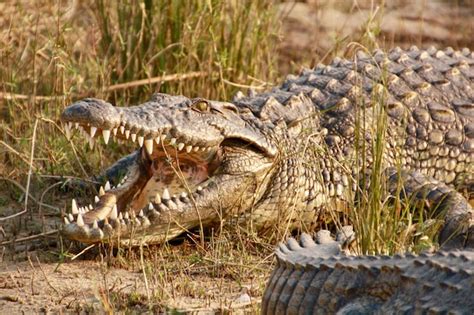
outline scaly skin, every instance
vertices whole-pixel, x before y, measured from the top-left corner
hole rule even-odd
[[[435,254],[382,256],[346,256],[340,253],[339,243],[329,239],[324,232],[320,230],[318,245],[308,234],[303,234],[298,242],[292,238],[277,248],[277,265],[272,274],[266,288],[262,303],[262,314],[474,314],[474,250],[462,251],[440,252]]]
[[[310,231],[328,204],[352,204],[357,189],[366,187],[362,180],[375,168],[386,170],[390,192],[400,192],[398,185],[403,185],[401,195],[408,200],[424,200],[431,215],[444,216],[445,222],[440,235],[440,241],[455,247],[464,246],[473,222],[473,209],[453,187],[472,193],[474,178],[474,55],[468,50],[419,50],[415,47],[407,51],[397,48],[386,54],[378,50],[369,56],[359,52],[353,60],[335,60],[331,65],[303,71],[299,76],[291,76],[280,86],[271,91],[245,97],[239,92],[231,103],[157,94],[147,103],[132,107],[115,107],[102,100],[86,99],[69,106],[62,115],[68,133],[76,124],[88,138],[92,132],[97,137],[138,140],[143,147],[104,173],[114,187],[103,194],[92,210],[73,207],[73,213],[68,215],[63,231],[68,238],[88,243],[119,238],[124,242],[162,242],[190,229],[209,226],[219,221],[237,218],[238,222],[248,222],[263,232],[271,233],[276,225],[285,230],[297,228]]]

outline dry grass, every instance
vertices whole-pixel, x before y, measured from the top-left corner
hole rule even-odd
[[[235,298],[246,292],[253,298],[246,308],[251,313],[258,312],[258,301],[272,263],[272,246],[265,240],[234,227],[228,227],[222,232],[211,233],[202,247],[197,236],[177,241],[180,246],[168,245],[135,250],[121,249],[114,252],[109,248],[76,248],[64,243],[55,235],[47,234],[57,228],[57,222],[73,194],[86,194],[80,190],[72,192],[62,188],[66,180],[86,179],[133,149],[115,144],[90,150],[85,140],[77,138],[67,141],[57,119],[62,110],[74,100],[88,96],[107,99],[118,104],[139,103],[155,91],[216,99],[229,99],[237,89],[264,88],[288,71],[296,72],[303,66],[313,66],[336,55],[349,55],[360,45],[367,48],[386,47],[402,42],[409,46],[414,43],[422,46],[433,39],[422,36],[391,38],[381,23],[386,12],[394,9],[365,5],[363,1],[348,1],[341,11],[352,16],[364,10],[370,13],[357,28],[347,31],[345,22],[335,30],[323,24],[304,26],[312,31],[313,41],[301,44],[297,36],[284,36],[279,30],[281,23],[275,16],[276,6],[271,0],[253,1],[189,1],[183,0],[161,1],[140,0],[130,1],[25,1],[0,2],[0,217],[15,215],[12,219],[0,222],[4,240],[27,236],[21,244],[10,243],[1,256],[1,262],[20,261],[37,254],[41,260],[58,264],[55,270],[66,269],[61,262],[85,258],[98,262],[101,278],[97,295],[100,309],[108,311],[183,310],[203,310],[214,309],[227,312],[235,306]],[[421,224],[414,226],[408,209],[389,206],[384,197],[382,176],[371,178],[372,189],[355,203],[352,220],[361,234],[362,252],[395,252],[411,247],[430,231]],[[381,157],[386,126],[381,118],[374,144],[376,157]],[[95,311],[96,306],[75,296],[68,309]],[[438,42],[448,45],[469,45],[465,33]],[[117,269],[137,280],[117,285],[113,274]],[[313,9],[319,13],[332,10],[331,2],[318,2]],[[291,16],[283,22],[283,27],[299,28],[291,23]],[[51,281],[56,290],[69,297],[57,287],[62,282]],[[64,305],[62,297],[57,300],[58,305]],[[36,240],[31,235],[45,236]],[[83,271],[96,267],[87,265]]]

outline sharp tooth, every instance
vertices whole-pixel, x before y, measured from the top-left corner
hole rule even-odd
[[[202,151],[204,151],[208,148],[204,147],[201,147],[200,150]]]
[[[95,134],[97,130],[97,128],[93,126],[91,126],[90,131],[90,136],[91,138],[94,137]]]
[[[126,174],[123,178],[123,182],[124,181],[128,179],[128,176]]]
[[[74,222],[74,218],[72,214],[70,213],[69,212],[68,217],[70,222]]]
[[[160,137],[160,138],[162,142],[163,144],[167,136],[165,135],[167,134],[162,134]]]
[[[213,147],[207,147],[207,151],[210,151],[212,148]]]
[[[109,216],[110,218],[111,219],[116,220],[118,216],[118,211],[116,203],[113,207],[113,208]]]
[[[174,145],[175,144],[177,139],[176,138],[172,138],[170,141],[170,145]]]
[[[143,136],[138,136],[138,142],[140,147],[142,147],[143,146],[144,138]]]
[[[75,128],[78,129],[79,127],[79,123],[77,122],[75,123],[74,124]]]
[[[111,182],[107,181],[104,187],[104,190],[107,191],[111,189],[110,183]]]
[[[156,138],[154,139],[156,144],[159,145],[160,141],[160,136],[156,136],[158,137],[154,137]]]
[[[186,146],[186,152],[189,153],[192,151],[193,147],[191,145],[187,145],[189,146]]]
[[[152,203],[151,201],[148,206],[149,211],[150,210],[153,210],[154,208],[153,204]],[[142,210],[140,210],[140,212],[139,216],[142,216],[143,214]]]
[[[155,204],[160,204],[161,202],[161,198],[159,193],[156,193],[155,198],[154,200]]]
[[[198,186],[197,189],[199,191],[201,191],[203,189],[202,186]]]
[[[145,146],[146,150],[150,156],[153,152],[153,139],[146,139],[145,142]]]
[[[130,217],[128,212],[125,212],[124,218],[127,220],[129,220],[129,216]]]
[[[194,153],[195,152],[199,151],[200,147],[196,146],[194,146],[193,149]]]
[[[129,139],[130,134],[130,130],[125,130],[125,138],[128,139]]]
[[[95,196],[94,199],[95,203],[98,203],[100,200],[98,196]]]
[[[180,197],[185,198],[187,197],[187,193],[186,192],[182,192],[180,195]]]
[[[92,204],[89,204],[88,208],[89,210],[93,210],[93,208]]]
[[[96,219],[94,219],[92,227],[94,229],[98,229],[98,223]]]
[[[125,130],[125,127],[124,126],[120,126],[119,129],[120,129],[120,133],[123,134],[124,134]]]
[[[177,147],[178,147],[178,150],[182,150],[184,147],[185,146],[184,143],[179,143]]]
[[[141,209],[139,213],[139,216],[142,217],[144,216],[143,210]],[[155,209],[154,208],[152,204],[151,202],[150,204],[153,208],[149,210]]]
[[[64,223],[66,224],[70,224],[70,222],[68,218],[66,217],[64,217]]]
[[[92,150],[94,146],[94,141],[95,143],[94,138],[90,137],[92,138],[89,138],[89,146],[91,150]]]
[[[72,199],[71,205],[72,213],[73,214],[77,214],[79,213],[77,203],[75,199]]]
[[[99,191],[99,196],[101,196],[105,195],[105,191],[103,187],[101,185]]]
[[[83,215],[79,213],[77,217],[77,225],[80,227],[84,226],[84,222],[82,216]]]
[[[110,137],[110,130],[104,130],[106,129],[102,130],[102,133],[105,145],[106,143],[107,145]]]
[[[122,186],[122,183],[119,183],[119,185],[118,183],[116,187],[118,188]]]
[[[64,126],[64,128],[66,136],[66,137],[69,141],[71,137],[71,130],[69,124],[70,123],[65,123]]]
[[[123,220],[123,216],[121,211],[118,215],[118,219],[121,220]]]
[[[132,132],[131,137],[132,142],[135,142],[136,140],[136,135],[137,134],[133,133]]]
[[[167,200],[171,199],[170,198],[170,195],[168,190],[169,189],[165,188],[162,195],[162,199]]]
[[[115,137],[117,134],[118,128],[113,128],[112,132]]]

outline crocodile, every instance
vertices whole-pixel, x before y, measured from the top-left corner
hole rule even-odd
[[[298,241],[291,237],[286,243],[281,243],[276,252],[277,264],[270,277],[262,300],[262,314],[474,314],[474,250],[462,250],[440,251],[436,253],[425,253],[418,255],[409,254],[389,256],[350,256],[342,252],[338,242],[331,239],[328,231],[319,231],[316,236],[316,242],[309,234],[302,234]],[[343,243],[344,237],[338,239]]]
[[[474,54],[468,49],[459,50],[430,48],[423,50],[414,46],[406,50],[396,48],[386,52],[379,50],[368,52],[360,50],[350,59],[335,58],[330,64],[302,70],[301,74],[288,76],[282,85],[261,93],[250,91],[248,95],[239,92],[228,102],[155,93],[147,103],[135,106],[115,106],[103,100],[88,97],[65,108],[61,116],[66,134],[81,133],[92,147],[101,137],[106,145],[110,139],[136,143],[139,148],[104,171],[98,196],[91,197],[91,204],[80,206],[73,198],[70,212],[65,215],[62,231],[67,238],[87,243],[117,240],[129,244],[164,242],[190,230],[210,227],[223,221],[245,224],[263,234],[275,233],[275,225],[285,233],[297,229],[308,231],[314,229],[330,205],[343,209],[354,204],[355,197],[371,187],[374,170],[380,169],[389,193],[414,203],[422,203],[428,216],[439,218],[443,223],[439,233],[439,241],[447,247],[464,247],[473,229],[473,210],[462,190],[468,195],[474,191]]]

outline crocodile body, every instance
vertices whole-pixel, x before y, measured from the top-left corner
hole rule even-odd
[[[373,168],[385,169],[389,190],[394,193],[398,191],[407,200],[425,200],[432,215],[445,218],[439,241],[449,240],[454,247],[464,246],[473,224],[473,211],[467,200],[453,187],[472,193],[474,185],[474,55],[468,50],[422,50],[414,47],[406,51],[398,48],[387,53],[376,51],[370,55],[360,52],[352,60],[336,59],[332,64],[303,71],[299,76],[289,76],[283,84],[268,92],[246,96],[239,92],[230,103],[161,94],[155,94],[149,102],[133,107],[116,107],[99,99],[84,99],[66,108],[62,116],[68,134],[76,126],[92,145],[101,134],[107,144],[110,137],[125,141],[137,142],[141,148],[118,162],[104,173],[104,177],[112,183],[101,189],[94,206],[80,208],[74,200],[71,212],[65,219],[64,234],[69,238],[89,243],[118,238],[126,242],[162,242],[191,229],[209,226],[226,219],[248,224],[265,233],[273,233],[277,224],[285,231],[295,228],[311,231],[328,204],[352,204],[357,191],[365,189],[362,179],[369,178]]]
[[[277,249],[277,265],[270,277],[262,302],[262,314],[474,314],[474,251],[461,251],[439,252],[434,254],[383,256],[345,256],[340,254],[338,244],[334,241],[327,240],[321,244],[316,244],[309,235],[303,234],[300,240],[291,239]]]

